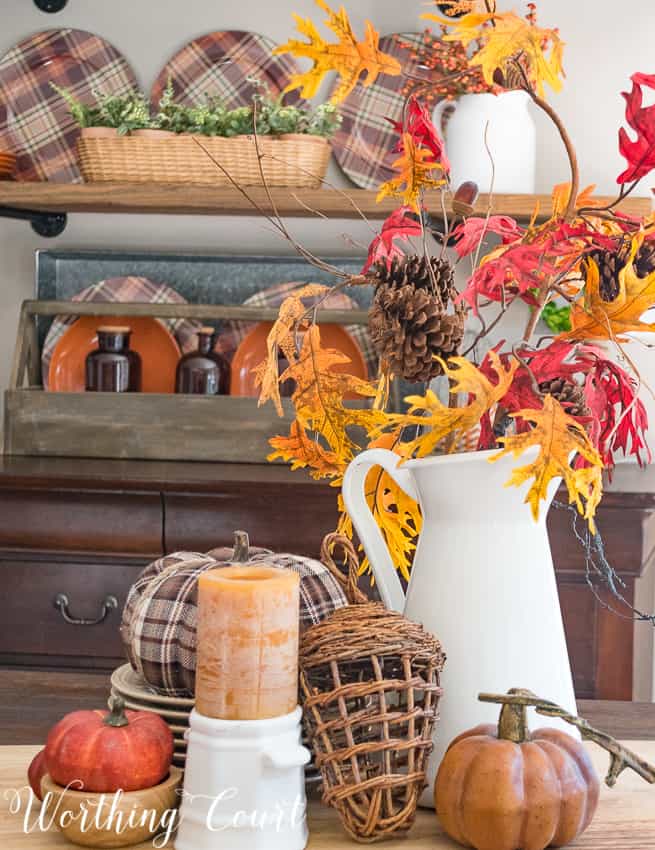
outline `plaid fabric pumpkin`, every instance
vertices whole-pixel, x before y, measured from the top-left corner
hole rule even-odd
[[[123,612],[120,632],[129,663],[157,692],[170,696],[193,696],[195,687],[197,607],[197,581],[202,572],[235,563],[233,549],[225,547],[206,553],[178,552],[161,558],[146,567],[131,588]],[[324,565],[316,560],[292,554],[273,554],[271,550],[249,547],[247,564],[265,563],[296,571],[300,576],[300,631],[320,622],[337,609],[346,605],[347,601],[342,589]]]

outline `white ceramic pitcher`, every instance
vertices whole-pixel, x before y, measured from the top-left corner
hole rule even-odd
[[[439,126],[442,111],[449,105],[453,111],[447,122],[444,134],[447,154],[451,165],[451,181],[454,188],[467,179],[477,183],[481,191],[488,192],[493,178],[495,193],[534,193],[536,176],[536,130],[534,121],[529,110],[530,98],[525,91],[508,91],[500,94],[480,93],[463,95],[455,101],[440,101],[435,110],[435,123]],[[493,171],[490,154],[493,159]]]
[[[480,723],[497,722],[498,706],[478,702],[477,695],[483,691],[501,693],[513,687],[527,688],[576,714],[576,703],[545,519],[558,483],[552,481],[547,503],[542,505],[539,522],[533,520],[529,506],[523,503],[527,487],[504,487],[514,466],[532,461],[534,449],[517,459],[508,456],[490,464],[491,452],[465,453],[411,460],[401,465],[399,456],[382,448],[365,451],[352,461],[345,474],[342,491],[345,505],[370,561],[381,598],[387,607],[401,612],[439,637],[448,658],[441,682],[444,689],[435,736],[435,746],[428,769],[428,788],[421,802],[431,806],[431,791],[438,766],[450,741],[461,732]],[[409,496],[419,501],[424,519],[406,598],[379,529],[365,501],[364,485],[368,470],[377,465],[383,467]],[[573,728],[557,720],[532,716],[532,724],[559,727],[571,733]]]

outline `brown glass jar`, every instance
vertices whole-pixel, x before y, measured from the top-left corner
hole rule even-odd
[[[108,392],[139,392],[141,388],[141,359],[138,353],[129,348],[131,331],[130,327],[102,326],[97,329],[98,348],[87,356],[85,366],[85,386],[87,391]]]
[[[184,355],[178,363],[176,375],[176,393],[206,395],[216,395],[229,393],[230,369],[228,362],[223,356],[214,351],[215,331],[213,327],[203,327],[198,332],[198,342],[197,349]]]

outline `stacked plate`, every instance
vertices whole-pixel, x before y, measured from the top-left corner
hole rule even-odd
[[[141,711],[151,711],[159,715],[167,722],[174,736],[174,748],[173,763],[184,769],[185,765],[187,744],[185,734],[188,727],[190,713],[194,706],[193,698],[169,697],[158,694],[128,663],[114,670],[111,677],[111,686],[112,694],[120,697],[124,700],[126,708]],[[321,780],[320,773],[312,761],[305,769],[305,778],[308,786],[317,786]],[[307,747],[307,740],[303,737],[303,742]]]
[[[8,180],[12,178],[14,174],[16,165],[16,155],[6,152],[0,151],[0,180]]]
[[[170,697],[159,694],[146,683],[139,674],[135,672],[128,663],[114,670],[111,677],[112,694],[119,696],[124,700],[126,708],[141,711],[151,711],[159,715],[167,722],[174,736],[174,750],[173,763],[183,769],[185,765],[187,743],[184,736],[188,726],[190,713],[194,705],[193,698]]]

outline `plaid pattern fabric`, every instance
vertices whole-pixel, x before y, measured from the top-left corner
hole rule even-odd
[[[289,82],[292,75],[298,72],[298,67],[289,55],[274,56],[272,51],[276,43],[256,33],[241,31],[218,31],[194,39],[171,58],[159,74],[151,90],[151,103],[156,107],[170,78],[178,102],[189,105],[202,100],[205,95],[219,96],[228,109],[251,104],[255,89],[247,78],[254,77],[264,82],[272,96],[280,94]],[[300,103],[300,98],[292,92],[286,98],[286,103]]]
[[[238,346],[255,324],[251,322],[235,321],[225,324],[223,330],[217,340],[215,348],[231,361]],[[294,289],[304,285],[297,282],[285,282],[273,286],[254,294],[244,301],[244,306],[273,307],[279,307],[283,301]],[[378,359],[369,334],[367,327],[359,325],[345,325],[345,329],[353,338],[361,350],[371,379],[376,378],[378,367]],[[326,308],[338,310],[358,309],[358,305],[348,296],[342,292],[336,292],[329,295],[322,305]]]
[[[405,79],[404,74],[393,76],[381,74],[369,88],[359,84],[339,107],[344,121],[332,140],[333,153],[344,172],[357,186],[367,189],[377,189],[379,185],[395,175],[390,165],[398,156],[391,151],[397,140],[397,135],[388,120],[401,121],[405,100],[401,92]],[[402,66],[403,72],[420,76],[417,66],[406,49],[399,47],[394,34],[380,38],[380,49],[398,59]],[[421,34],[402,34],[402,39],[412,44],[419,44],[422,39]]]
[[[72,300],[77,301],[122,303],[129,302],[152,303],[188,303],[182,296],[166,284],[154,282],[144,277],[129,276],[108,279],[94,284],[74,296]],[[44,388],[48,388],[49,367],[53,352],[59,340],[76,320],[76,316],[57,316],[50,327],[43,346],[41,363]],[[196,333],[202,324],[189,320],[161,320],[174,335],[183,354],[194,349],[196,344]]]
[[[120,634],[130,664],[157,692],[171,696],[193,696],[195,687],[197,607],[197,578],[205,571],[229,565],[233,550],[227,548],[206,554],[179,552],[163,557],[145,568],[130,590],[122,615]],[[268,563],[297,572],[300,577],[300,631],[323,620],[335,610],[346,605],[347,601],[342,589],[324,565],[312,559],[290,554],[273,554],[268,550],[250,547],[248,563]]]
[[[0,148],[17,154],[16,179],[28,181],[81,182],[81,177],[77,166],[76,149],[79,129],[62,98],[51,87],[51,82],[71,90],[74,96],[86,103],[92,103],[94,90],[115,94],[124,94],[138,88],[135,76],[129,64],[113,46],[98,36],[80,30],[56,28],[33,35],[11,48],[0,60]]]

